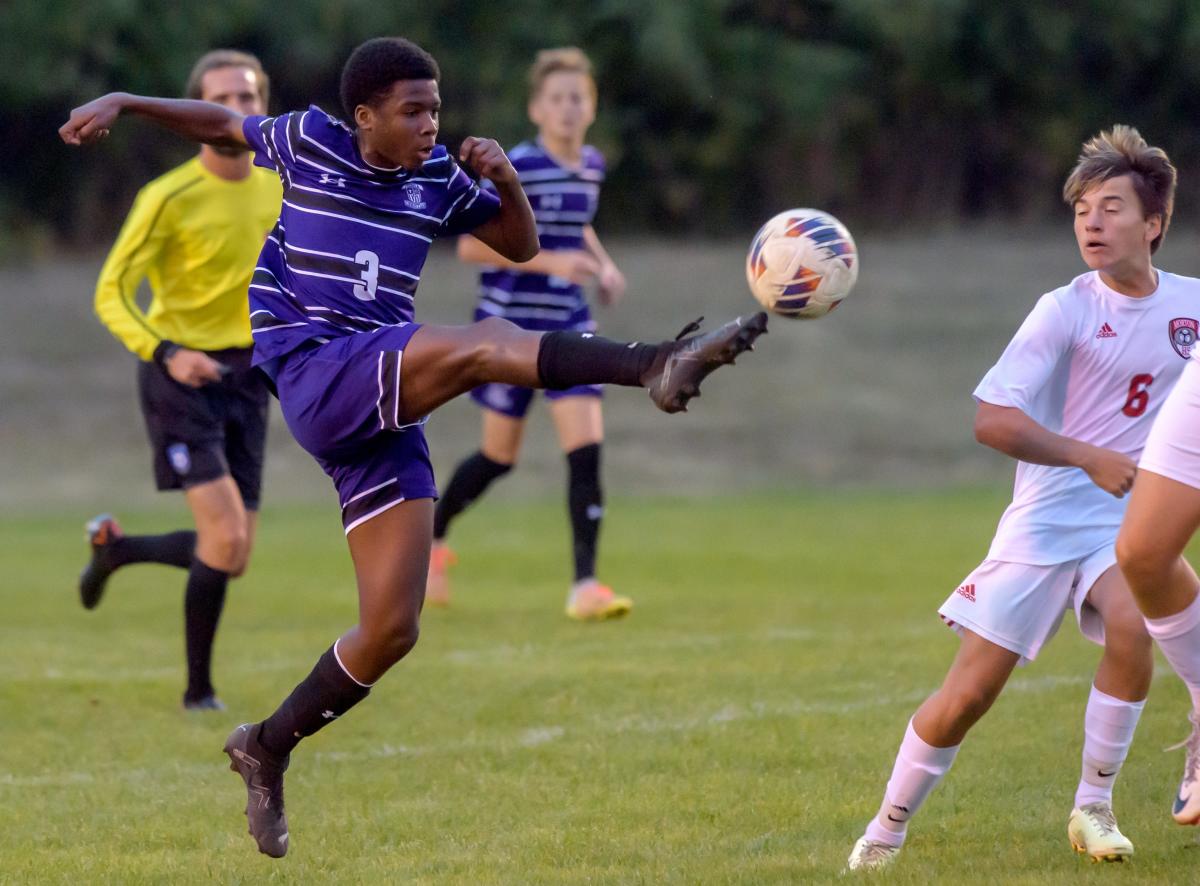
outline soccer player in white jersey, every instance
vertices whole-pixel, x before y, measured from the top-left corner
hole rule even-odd
[[[849,869],[872,869],[892,863],[904,842],[909,820],[950,768],[966,733],[994,703],[1016,664],[1032,661],[1071,609],[1083,634],[1104,647],[1086,708],[1081,776],[1067,827],[1071,846],[1097,860],[1121,860],[1134,850],[1119,830],[1112,810],[1112,788],[1130,745],[1152,677],[1151,641],[1117,563],[1114,545],[1139,456],[1158,410],[1188,362],[1191,339],[1178,335],[1179,328],[1196,330],[1200,309],[1200,281],[1156,270],[1150,260],[1166,233],[1173,206],[1176,173],[1163,150],[1150,147],[1131,127],[1117,126],[1088,141],[1064,188],[1064,200],[1073,208],[1078,246],[1089,271],[1041,298],[977,390],[976,439],[1018,460],[1013,502],[1003,515],[986,559],[950,596],[938,612],[962,636],[960,649],[941,688],[924,702],[908,724],[881,807],[850,854]]]

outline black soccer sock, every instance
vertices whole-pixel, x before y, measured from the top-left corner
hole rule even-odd
[[[176,566],[182,568],[190,568],[196,543],[196,532],[191,530],[183,530],[160,535],[126,536],[114,540],[104,547],[105,555],[112,570],[128,564],[147,562]]]
[[[567,453],[569,477],[568,506],[572,525],[575,578],[577,582],[594,576],[598,535],[603,514],[603,497],[599,479],[600,457],[600,443],[583,446]]]
[[[545,334],[540,341],[537,364],[538,374],[544,388],[561,390],[579,385],[598,384],[613,384],[636,387],[641,386],[641,379],[653,362],[662,345],[654,344],[617,342],[590,334],[570,331],[556,331]]]
[[[477,452],[460,463],[438,503],[435,510],[433,535],[436,540],[444,539],[451,521],[474,502],[494,481],[510,471],[512,466],[493,461],[481,452]]]
[[[184,701],[197,701],[214,693],[211,678],[211,658],[215,635],[224,604],[229,577],[228,573],[212,568],[195,558],[190,569],[184,601],[186,650],[188,673],[188,685]]]
[[[308,676],[295,688],[274,713],[261,724],[258,741],[270,753],[281,757],[289,754],[302,738],[310,736],[345,713],[369,694],[370,688],[358,682],[348,674],[336,659],[336,643],[324,653]]]

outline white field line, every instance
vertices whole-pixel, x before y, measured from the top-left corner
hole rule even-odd
[[[62,682],[92,684],[150,683],[178,679],[181,667],[175,665],[143,668],[65,667],[53,666],[39,668],[33,665],[20,667],[20,663],[10,662],[0,668],[0,682]],[[573,655],[600,654],[611,657],[614,648],[612,642],[602,640],[566,641],[556,644],[502,644],[474,649],[455,649],[433,656],[417,647],[421,659],[470,667],[490,667],[500,662],[541,659],[545,654],[567,650]],[[806,642],[817,636],[814,630],[799,628],[776,628],[757,634],[686,634],[646,637],[642,641],[621,644],[621,655],[643,649],[655,650],[674,649],[709,649],[738,641]],[[295,658],[242,664],[226,663],[221,668],[231,676],[252,677],[255,673],[285,671],[308,671],[315,660]]]
[[[469,739],[424,746],[384,744],[367,750],[349,751],[318,751],[309,757],[316,765],[459,754],[467,751],[506,752],[529,750],[573,736],[686,733],[718,728],[731,723],[781,718],[797,719],[815,715],[842,715],[881,707],[912,706],[928,696],[932,688],[893,695],[879,695],[842,702],[832,701],[730,702],[682,717],[656,717],[638,714],[615,718],[594,717],[590,724],[574,727],[558,725],[531,726],[506,737]],[[89,771],[65,771],[25,774],[0,772],[0,788],[33,788],[124,783],[161,782],[172,777],[204,777],[215,771],[220,763],[174,763],[162,767]],[[1064,686],[1090,686],[1090,675],[1045,675],[1011,680],[1006,691],[1027,694],[1051,692]],[[1171,671],[1156,670],[1155,679]]]

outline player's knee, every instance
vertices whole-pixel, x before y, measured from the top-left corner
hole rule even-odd
[[[998,695],[998,689],[980,684],[981,685],[961,685],[950,688],[947,692],[947,706],[954,720],[964,728],[968,728],[976,722],[988,711]]]
[[[419,637],[419,619],[415,613],[395,613],[382,624],[378,625],[372,633],[378,656],[389,665],[398,661],[407,655],[415,646]]]
[[[497,367],[504,363],[511,348],[514,333],[519,332],[519,328],[509,321],[498,317],[489,317],[475,323],[473,327],[476,334],[470,357],[470,368],[475,377],[483,381],[493,378]]]
[[[1105,648],[1119,657],[1123,661],[1128,661],[1131,667],[1141,663],[1152,665],[1152,656],[1153,642],[1146,629],[1144,619],[1137,610],[1131,608],[1130,612],[1123,612],[1105,622]]]
[[[1115,547],[1116,557],[1121,570],[1135,593],[1141,588],[1161,584],[1169,573],[1175,557],[1163,556],[1153,545],[1130,534],[1122,532],[1118,537]]]
[[[230,520],[205,529],[198,541],[198,548],[204,551],[202,559],[211,566],[226,572],[235,577],[244,573],[248,562],[250,543],[249,533],[244,521]]]

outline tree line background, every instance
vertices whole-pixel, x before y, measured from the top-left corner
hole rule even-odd
[[[1035,221],[1058,211],[1058,190],[1083,138],[1114,122],[1129,122],[1170,152],[1182,172],[1180,207],[1192,205],[1200,191],[1200,0],[1022,0],[511,0],[431,0],[385,3],[374,0],[225,0],[201,3],[193,0],[11,0],[0,7],[0,227],[9,258],[51,243],[88,247],[108,243],[140,185],[190,155],[191,147],[146,125],[123,125],[101,146],[81,153],[59,144],[55,131],[72,106],[111,89],[177,96],[195,57],[212,47],[237,47],[259,54],[272,80],[272,112],[316,104],[336,111],[339,68],[352,47],[373,35],[400,34],[418,41],[436,56],[443,70],[443,141],[453,147],[466,134],[492,135],[508,146],[531,132],[525,117],[526,69],[538,48],[576,44],[591,54],[602,100],[591,140],[607,153],[611,166],[598,223],[607,231],[744,235],[769,214],[791,205],[816,205],[874,229],[990,217]]]

